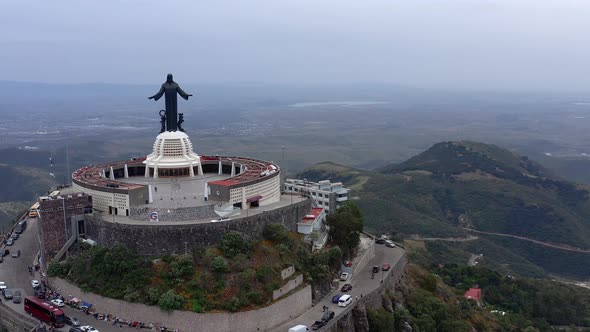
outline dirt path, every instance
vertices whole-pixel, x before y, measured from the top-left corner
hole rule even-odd
[[[489,235],[493,235],[513,238],[531,242],[548,247],[563,250],[574,252],[585,253],[590,253],[590,249],[585,249],[577,248],[561,244],[554,244],[540,241],[524,237],[509,234],[489,232],[480,231],[468,228],[462,228],[465,230],[476,233]]]

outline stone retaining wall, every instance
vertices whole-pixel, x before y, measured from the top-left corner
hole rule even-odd
[[[218,219],[220,217],[215,213],[213,205],[207,205],[207,206],[172,208],[162,208],[140,207],[131,207],[129,218],[134,220],[145,221],[149,221],[149,214],[154,211],[158,213],[158,220],[166,222],[171,221],[198,220]]]
[[[312,201],[308,199],[291,205],[260,213],[248,217],[213,223],[189,223],[169,224],[147,223],[138,224],[116,223],[103,220],[100,215],[91,215],[86,217],[86,235],[103,246],[124,245],[133,249],[141,255],[150,257],[168,254],[182,254],[216,244],[221,240],[224,234],[230,231],[236,231],[240,233],[246,238],[251,239],[261,237],[265,226],[272,223],[278,223],[283,225],[291,231],[296,231],[296,224],[302,217],[310,211]]]
[[[304,275],[300,274],[294,278],[290,280],[280,288],[276,290],[273,291],[273,300],[275,300],[279,298],[300,286],[303,282],[303,276]]]

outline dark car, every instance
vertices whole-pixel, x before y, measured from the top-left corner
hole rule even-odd
[[[71,327],[69,330],[69,332],[83,332],[83,330],[81,328],[77,327]]]
[[[320,321],[315,321],[313,325],[311,327],[313,331],[314,329],[314,331],[319,329],[325,325],[327,323],[322,320],[318,320]]]
[[[13,293],[11,289],[6,288],[6,289],[3,290],[3,295],[5,299],[12,299],[13,297]]]
[[[335,314],[334,311],[326,311],[321,319],[326,323],[333,319]]]
[[[5,249],[2,253],[2,257],[7,256],[10,254],[10,250],[9,249]]]
[[[383,239],[376,239],[375,242],[377,244],[386,244],[386,241]]]
[[[373,266],[372,271],[372,273],[378,273],[380,270],[379,266]]]
[[[37,290],[39,291],[35,291],[35,295],[34,293],[35,297],[37,297],[39,299],[45,299],[45,295],[43,291]]]
[[[350,284],[346,284],[342,286],[341,291],[343,292],[347,292],[351,290],[352,290],[352,285]]]
[[[21,303],[22,298],[21,293],[20,291],[15,291],[13,295],[13,303]]]
[[[69,325],[76,327],[80,326],[80,322],[74,317],[65,316],[64,322]]]
[[[340,299],[341,295],[337,294],[338,295],[334,295],[332,298],[332,303],[338,303],[339,299]]]

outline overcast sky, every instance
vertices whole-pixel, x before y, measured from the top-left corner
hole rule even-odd
[[[166,73],[173,72],[178,82],[271,82],[294,83],[381,82],[423,87],[482,88],[574,90],[590,90],[590,1],[468,0],[349,0],[242,0],[140,1],[126,0],[51,1],[1,0],[0,5],[0,80],[8,80],[76,83],[81,82],[150,83],[163,81]]]

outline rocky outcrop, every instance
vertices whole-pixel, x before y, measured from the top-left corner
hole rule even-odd
[[[364,303],[360,302],[352,309],[352,317],[354,324],[354,332],[369,332],[369,324],[367,315],[367,311]]]
[[[314,281],[311,283],[312,289],[312,301],[313,305],[315,305],[328,294],[332,291],[332,289],[330,281],[324,280],[320,281]]]

